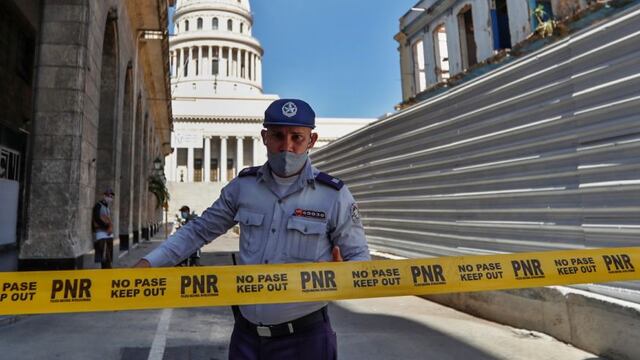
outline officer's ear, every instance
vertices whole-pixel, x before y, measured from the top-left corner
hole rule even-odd
[[[261,135],[263,142],[264,146],[265,145],[267,144],[266,135],[267,135],[267,131],[266,129],[262,129],[261,131]]]
[[[315,144],[318,139],[318,134],[313,132],[312,132],[310,136],[310,141],[307,149],[309,149],[313,148]]]

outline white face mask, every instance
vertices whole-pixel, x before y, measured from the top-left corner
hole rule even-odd
[[[109,197],[105,196],[104,199],[107,204],[111,204],[113,201],[113,197]]]
[[[272,171],[277,175],[284,177],[289,177],[299,172],[305,165],[308,159],[308,152],[306,152],[299,154],[283,151],[285,152],[273,153],[268,152],[268,163]]]

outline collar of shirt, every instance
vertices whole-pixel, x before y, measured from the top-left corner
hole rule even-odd
[[[256,181],[260,182],[264,182],[273,193],[280,198],[283,198],[301,190],[307,185],[309,185],[315,188],[315,177],[319,171],[313,167],[310,160],[308,160],[305,165],[305,166],[299,175],[297,180],[289,189],[286,193],[281,196],[278,194],[277,185],[271,173],[271,170],[267,161],[258,171]]]
[[[276,174],[272,172],[271,171],[271,175],[275,181],[277,183],[282,186],[289,186],[296,182],[298,180],[299,174],[297,175],[292,176],[288,177],[281,177]]]

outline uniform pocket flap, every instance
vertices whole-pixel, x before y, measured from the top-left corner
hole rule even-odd
[[[244,225],[257,226],[262,224],[264,218],[263,214],[256,213],[245,210],[239,210],[235,216],[234,221],[238,222]]]
[[[297,217],[291,217],[287,224],[287,229],[291,229],[296,230],[306,235],[315,234],[321,234],[326,232],[326,222],[320,222],[307,220],[303,218]]]

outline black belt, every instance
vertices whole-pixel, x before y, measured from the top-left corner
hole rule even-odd
[[[309,314],[294,320],[280,324],[272,325],[256,325],[243,317],[240,311],[234,311],[235,319],[236,323],[249,331],[254,333],[261,337],[277,337],[289,335],[295,332],[299,332],[317,323],[323,322],[328,320],[327,308],[326,306]]]

